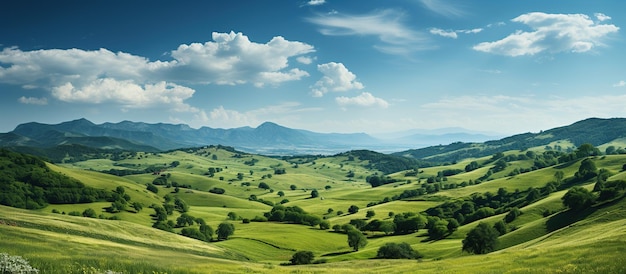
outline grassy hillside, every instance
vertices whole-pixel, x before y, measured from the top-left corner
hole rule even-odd
[[[106,270],[130,273],[201,273],[214,272],[235,273],[248,272],[269,273],[298,272],[384,272],[400,273],[422,271],[426,273],[533,272],[538,269],[554,272],[619,272],[625,270],[618,254],[624,250],[626,205],[623,199],[597,204],[580,212],[567,211],[561,199],[571,186],[583,186],[592,191],[596,178],[576,179],[583,159],[537,168],[537,161],[548,161],[540,147],[531,149],[535,154],[524,151],[509,151],[501,155],[469,159],[448,165],[405,170],[390,174],[391,182],[374,188],[365,181],[368,176],[386,174],[371,164],[371,159],[362,159],[348,154],[331,157],[306,157],[282,159],[247,154],[217,147],[160,153],[139,153],[119,158],[95,159],[63,165],[46,164],[49,169],[79,181],[88,186],[113,193],[121,186],[130,203],[142,203],[143,209],[138,211],[130,207],[118,212],[108,212],[111,201],[76,204],[53,204],[38,210],[28,210],[0,207],[0,252],[22,256],[43,273],[95,273]],[[493,213],[477,221],[464,223],[442,239],[433,240],[424,226],[414,233],[387,236],[381,231],[364,231],[368,244],[355,253],[348,244],[346,234],[317,226],[272,222],[243,223],[243,219],[261,218],[276,205],[299,208],[328,222],[330,226],[347,224],[355,220],[393,222],[395,215],[410,212],[426,219],[426,213],[444,205],[473,201],[478,212],[480,199],[501,199],[500,193],[507,193],[506,199],[519,206],[522,214],[507,225],[509,232],[499,238],[498,251],[485,255],[471,255],[460,250],[466,234],[481,221],[492,225],[506,217],[509,208],[494,208]],[[234,224],[235,232],[228,240],[205,242],[181,236],[183,227],[174,226],[172,233],[153,228],[155,212],[151,205],[160,206],[173,203],[178,198],[190,207],[185,214],[202,219],[215,230],[223,222]],[[405,242],[424,256],[421,260],[372,260],[382,245]],[[607,181],[626,179],[623,169],[626,155],[586,156],[599,169],[610,171]],[[308,250],[327,263],[302,266],[283,266],[297,250]],[[101,218],[69,217],[69,212],[81,212],[93,208]],[[113,169],[137,171],[136,175],[117,176],[101,173]],[[554,189],[547,190],[546,185],[557,180],[556,173],[562,173],[562,182]],[[167,183],[156,186],[158,194],[146,189],[156,178]],[[539,189],[540,197],[527,202],[528,189]],[[175,209],[166,219],[175,223],[183,212]],[[474,161],[480,164],[478,168],[466,172],[465,167]],[[159,167],[158,172],[145,172],[146,167]],[[354,214],[348,213],[352,205],[360,209]],[[210,193],[217,188],[224,190],[223,194]],[[314,189],[319,193],[317,197],[311,197]],[[375,215],[368,219],[368,210]],[[197,223],[187,228],[199,228]],[[211,168],[220,170],[209,174]],[[519,155],[532,155],[528,159]],[[484,206],[496,206],[485,202]]]

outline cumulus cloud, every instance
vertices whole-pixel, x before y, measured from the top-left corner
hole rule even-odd
[[[626,81],[622,80],[617,83],[612,86],[614,87],[622,87],[626,86]]]
[[[554,53],[568,51],[577,53],[590,51],[594,47],[603,45],[602,39],[609,35],[618,31],[620,27],[610,24],[601,24],[601,20],[595,22],[586,15],[582,14],[548,14],[540,12],[534,12],[521,15],[510,21],[524,24],[530,27],[533,31],[527,32],[519,30],[512,34],[500,40],[492,42],[484,42],[476,45],[472,48],[478,51],[509,56],[513,56],[534,55],[545,51]],[[606,19],[611,17],[603,15],[602,19]]]
[[[331,63],[322,64],[318,65],[318,69],[324,76],[313,85],[312,90],[313,97],[320,97],[330,91],[334,91],[338,92],[364,88],[363,84],[356,80],[356,75],[351,72],[341,63],[329,62]]]
[[[268,42],[264,44],[252,42],[243,33],[220,33],[214,32],[212,35],[213,41],[202,43],[183,44],[170,53],[177,63],[170,71],[178,80],[194,83],[213,83],[229,85],[236,85],[250,82],[258,86],[279,83],[275,80],[271,80],[266,77],[269,73],[285,81],[297,80],[308,74],[292,70],[284,71],[288,66],[288,58],[314,52],[313,46],[300,42],[287,40],[279,36],[273,38]]]
[[[41,105],[47,105],[48,103],[48,102],[47,98],[43,97],[41,98],[31,97],[27,97],[23,96],[18,99],[19,102],[24,104]]]
[[[606,15],[602,13],[595,13],[594,16],[600,21],[604,21],[612,19],[611,17]]]
[[[307,3],[307,5],[312,6],[316,6],[325,4],[327,2],[324,0],[309,0]]]
[[[193,112],[198,111],[182,102],[193,95],[194,90],[183,85],[208,84],[235,85],[250,83],[258,87],[266,85],[278,85],[286,81],[294,81],[309,76],[308,72],[295,68],[289,68],[289,60],[313,52],[313,46],[298,41],[289,41],[279,35],[266,43],[251,42],[243,33],[221,33],[213,32],[211,42],[184,44],[169,53],[173,60],[162,60],[151,61],[147,58],[122,52],[113,52],[107,49],[92,50],[72,49],[47,49],[28,51],[23,51],[16,47],[4,48],[0,53],[0,83],[19,85],[25,88],[47,87],[54,98],[67,102],[94,103],[113,103],[133,108],[167,105],[171,109],[176,111],[186,109]]]
[[[373,46],[377,49],[383,52],[391,54],[405,54],[417,50],[422,50],[431,48],[428,38],[422,33],[413,30],[401,22],[404,14],[398,11],[388,9],[361,15],[353,15],[338,13],[333,13],[310,18],[306,20],[321,27],[319,30],[322,34],[332,36],[348,36],[352,35],[363,36],[375,36],[383,43]]]
[[[364,92],[359,95],[354,97],[348,97],[342,96],[336,98],[336,102],[341,106],[345,106],[354,105],[367,107],[372,106],[377,106],[382,108],[386,108],[390,105],[388,102],[380,98],[374,97],[370,92]]]
[[[311,64],[313,62],[314,58],[306,56],[300,56],[296,58],[296,59],[299,63],[307,65]]]
[[[93,104],[110,103],[115,103],[127,108],[140,108],[149,107],[157,105],[169,105],[173,110],[180,111],[190,111],[192,112],[197,111],[183,102],[192,96],[195,91],[193,89],[171,83],[161,82],[154,84],[139,85],[130,80],[119,81],[112,78],[94,79],[94,81],[80,87],[75,87],[72,83],[68,82],[62,85],[53,88],[52,94],[56,99],[67,102],[76,102]]]

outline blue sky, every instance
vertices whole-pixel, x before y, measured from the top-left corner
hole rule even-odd
[[[124,121],[183,123],[196,127],[231,128],[245,126],[255,127],[267,120],[289,127],[322,132],[358,132],[375,133],[453,127],[506,134],[534,132],[568,124],[590,117],[626,117],[626,40],[624,36],[626,1],[482,1],[442,0],[350,1],[340,0],[210,1],[13,1],[0,9],[0,116],[0,132],[7,132],[23,122],[56,123],[85,117],[96,123]]]

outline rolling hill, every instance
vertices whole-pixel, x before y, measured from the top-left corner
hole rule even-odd
[[[494,153],[436,165],[424,160],[363,150],[353,150],[329,156],[320,155],[272,157],[244,152],[225,146],[206,146],[161,152],[125,151],[92,155],[82,160],[53,164],[10,151],[0,159],[1,192],[5,194],[32,189],[33,178],[20,171],[36,170],[42,176],[58,176],[105,194],[99,199],[74,203],[44,203],[30,211],[0,205],[0,252],[23,257],[43,273],[101,273],[106,271],[124,273],[290,273],[294,272],[341,273],[417,273],[526,273],[531,272],[618,273],[626,271],[622,254],[626,249],[626,198],[626,154],[620,150],[621,135],[610,128],[615,121],[591,120],[573,127],[514,138],[502,143],[515,147],[515,140],[525,140],[527,146],[513,148],[503,145]],[[495,249],[487,255],[473,255],[462,250],[464,238],[480,223],[504,226]],[[380,248],[391,243],[405,243],[423,255],[422,259],[375,259]],[[234,234],[224,240],[213,234],[211,241],[194,239],[190,231],[199,231],[204,223],[215,230],[225,222],[235,227]],[[593,199],[582,208],[570,209],[562,200],[572,190],[586,189]],[[348,224],[358,228],[367,239],[367,244],[355,252],[348,244],[346,233],[341,227]],[[318,264],[287,265],[293,254],[302,250],[312,251]],[[600,124],[613,133],[609,136],[587,132]],[[170,213],[159,214],[160,208],[170,208]],[[391,231],[382,231],[383,223],[391,226]],[[519,211],[514,218],[508,217],[515,209]],[[373,176],[383,183],[373,185]],[[547,145],[537,140],[543,139],[550,139]],[[268,125],[267,131],[280,130]],[[597,136],[586,141],[582,136]],[[431,154],[439,158],[446,153]]]

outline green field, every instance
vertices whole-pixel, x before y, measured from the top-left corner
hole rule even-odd
[[[461,161],[452,165],[421,168],[418,176],[405,176],[405,170],[391,175],[397,182],[373,188],[364,180],[368,176],[381,173],[368,167],[368,162],[357,159],[350,161],[344,156],[288,161],[276,158],[232,152],[213,148],[163,153],[146,153],[136,157],[119,160],[99,159],[60,165],[47,164],[50,169],[76,179],[89,186],[111,192],[121,185],[132,202],[142,203],[143,210],[127,209],[117,213],[106,212],[111,202],[102,201],[82,204],[52,204],[42,209],[28,210],[0,206],[0,253],[22,256],[43,273],[100,273],[108,270],[125,273],[399,273],[415,272],[432,273],[616,273],[626,271],[626,263],[621,255],[626,249],[626,201],[621,199],[595,205],[577,213],[566,210],[561,199],[568,189],[556,190],[520,208],[523,214],[508,225],[511,231],[500,237],[497,251],[484,255],[472,255],[461,251],[464,236],[480,222],[495,223],[503,219],[507,211],[463,225],[443,239],[431,240],[425,228],[411,234],[386,236],[380,232],[365,231],[369,243],[355,253],[348,244],[346,234],[307,225],[272,222],[255,222],[245,223],[241,220],[261,217],[284,199],[286,207],[298,207],[329,222],[330,226],[348,224],[352,219],[393,221],[393,215],[408,212],[419,214],[446,202],[467,199],[477,193],[497,193],[501,187],[510,192],[542,187],[555,180],[555,172],[563,171],[564,178],[573,178],[582,161],[548,167],[508,176],[516,168],[530,168],[534,163],[530,160],[511,161],[506,168],[481,183],[441,190],[410,198],[378,203],[384,199],[427,186],[426,179],[445,170],[462,169],[472,161],[486,162],[489,157]],[[182,236],[180,227],[175,227],[172,233],[153,228],[155,211],[149,206],[162,204],[168,198],[183,200],[189,207],[187,214],[203,219],[215,230],[223,221],[233,224],[236,232],[227,240],[206,242]],[[418,260],[389,260],[375,259],[378,248],[389,242],[397,243],[406,242],[425,257]],[[591,158],[597,167],[611,172],[610,180],[626,179],[622,170],[626,155],[609,155]],[[447,176],[441,185],[477,180],[493,167],[492,163],[473,171]],[[308,250],[326,263],[299,266],[284,266],[298,250]],[[98,172],[113,169],[140,170],[149,166],[163,166],[159,174],[146,173],[119,177]],[[182,187],[159,185],[157,194],[147,190],[145,185],[162,176]],[[70,216],[69,212],[81,212],[90,208],[106,219],[115,216],[116,220]],[[594,179],[574,183],[593,190]],[[175,211],[166,218],[175,222],[182,213]],[[354,204],[360,208],[356,214],[348,214],[348,208]],[[222,168],[211,177],[206,174],[209,168]],[[209,193],[214,188],[224,189],[224,194]],[[371,219],[366,218],[367,210],[376,213]],[[314,189],[320,194],[317,198],[310,197]],[[258,188],[263,181],[270,189]],[[236,213],[237,218],[230,220],[228,214]],[[505,153],[517,155],[519,150]],[[284,169],[284,175],[274,171]]]

